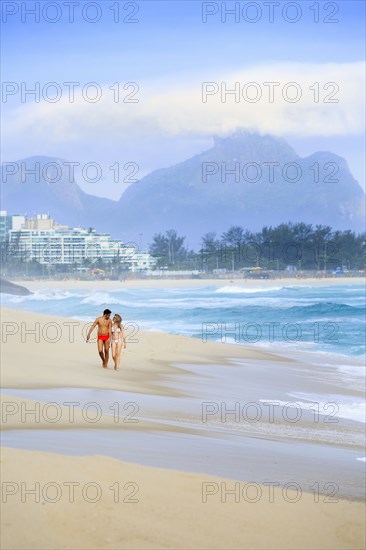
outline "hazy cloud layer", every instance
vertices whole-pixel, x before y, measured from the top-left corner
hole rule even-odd
[[[202,102],[202,82],[198,81],[182,86],[167,80],[155,86],[151,83],[141,85],[134,97],[139,99],[139,103],[114,103],[114,92],[101,83],[102,97],[97,103],[88,103],[76,88],[74,104],[69,102],[67,88],[62,86],[62,98],[56,103],[41,102],[21,104],[12,109],[11,124],[7,113],[8,122],[4,135],[7,140],[31,133],[32,139],[38,141],[40,151],[43,143],[85,142],[93,139],[96,134],[106,140],[137,140],[142,137],[195,135],[205,136],[230,133],[240,126],[265,133],[309,136],[360,134],[364,127],[364,98],[363,62],[339,64],[280,64],[254,67],[228,75],[205,75],[205,82],[217,83],[208,85],[207,89],[215,93],[206,96],[207,102]],[[222,101],[221,92],[234,89],[236,81],[239,96],[227,94],[226,103]],[[279,83],[273,90],[273,102],[269,101],[270,89],[269,82]],[[283,94],[289,82],[296,82],[296,86],[291,86],[287,88],[288,100],[283,99]],[[122,99],[134,90],[130,86],[129,90],[120,89]],[[301,96],[298,102],[289,102],[301,92]],[[257,102],[250,102],[258,93],[262,96]],[[254,82],[258,85],[245,88],[245,84]],[[319,102],[314,101],[315,95],[319,95]],[[327,98],[333,102],[323,102]]]

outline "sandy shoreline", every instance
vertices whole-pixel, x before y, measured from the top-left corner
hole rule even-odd
[[[103,457],[68,457],[45,453],[2,449],[2,480],[8,491],[7,502],[2,505],[2,548],[17,550],[21,548],[44,549],[68,548],[77,549],[261,549],[364,549],[364,507],[361,503],[316,501],[315,495],[294,492],[290,487],[285,493],[275,486],[271,495],[268,488],[239,484],[216,477],[161,470],[134,465]],[[36,497],[26,493],[26,489],[35,488],[38,482],[39,503],[34,501]],[[227,495],[225,503],[225,490],[235,492]]]
[[[153,392],[175,395],[158,382],[164,382],[166,376],[185,371],[172,365],[178,363],[208,364],[214,360],[228,364],[227,357],[280,360],[277,355],[244,347],[207,341],[203,343],[200,339],[140,330],[129,338],[127,335],[127,348],[122,357],[123,376],[113,370],[111,356],[108,371],[103,371],[100,367],[101,362],[97,354],[94,333],[94,341],[86,344],[85,335],[89,325],[82,321],[6,308],[1,308],[3,344],[2,349],[3,366],[1,372],[1,384],[3,388],[88,387],[121,390],[146,393]]]
[[[363,464],[354,459],[363,454],[359,441],[362,428],[355,422],[341,420],[336,426],[312,423],[306,415],[293,435],[293,426],[281,422],[223,426],[218,417],[203,427],[196,404],[210,396],[219,402],[230,394],[220,394],[220,369],[237,369],[239,393],[245,401],[258,399],[259,394],[271,399],[274,387],[284,392],[293,384],[310,388],[319,382],[312,381],[311,367],[305,363],[254,349],[174,335],[140,331],[137,343],[129,345],[119,373],[101,368],[95,343],[87,345],[81,330],[83,323],[70,319],[2,308],[2,405],[5,448],[2,457],[2,481],[14,492],[2,506],[2,548],[7,549],[31,548],[192,549],[364,548],[364,505],[352,500],[352,485],[361,483]],[[41,497],[39,504],[31,497],[20,503],[22,482],[31,486],[38,482],[41,488],[55,482],[63,489],[60,501],[53,503]],[[64,496],[67,482],[100,484],[104,497],[93,504],[78,495],[72,503]],[[138,423],[115,423],[108,408],[120,397],[122,404],[132,401],[139,403]],[[114,503],[111,486],[118,482],[122,486],[131,481],[138,484],[141,497],[138,503]],[[222,487],[236,487],[232,479],[238,479],[240,490],[251,480],[262,496],[256,504],[245,498],[227,495],[227,502],[222,502]],[[90,402],[102,401],[103,414],[96,424],[85,419],[80,395]],[[52,425],[44,410],[39,419],[31,414],[22,419],[22,409],[34,411],[39,403],[47,405],[51,417],[59,400],[62,418]],[[289,479],[300,486],[301,498],[296,502],[284,498],[281,485]],[[332,488],[323,489],[330,482],[340,485],[336,502],[327,502]],[[215,494],[202,503],[202,483],[209,483]],[[151,457],[161,453],[167,466],[156,468]],[[62,402],[76,402],[73,425],[68,415],[70,411]],[[336,393],[323,370],[323,391]],[[274,483],[275,502],[271,502],[266,482]],[[199,465],[188,469],[210,473],[186,473],[188,463]],[[312,492],[316,482],[321,489],[318,499]],[[78,323],[70,338],[69,322]],[[58,340],[52,342],[56,330],[60,330]],[[216,470],[221,460],[226,469]],[[313,437],[319,438],[316,446],[312,442]],[[348,437],[349,447],[341,442]],[[91,454],[83,457],[68,454]],[[260,393],[265,386],[268,393]],[[115,456],[108,446],[116,450]]]
[[[40,280],[32,279],[28,280],[12,278],[11,281],[17,284],[23,285],[31,290],[37,290],[45,288],[76,289],[82,288],[99,290],[100,289],[115,290],[123,288],[198,288],[212,286],[216,287],[233,286],[252,288],[264,288],[282,286],[316,286],[365,284],[365,277],[328,277],[326,278],[307,278],[299,279],[293,278],[271,279],[266,280],[258,279],[160,279],[153,280],[151,279],[127,279],[124,281],[99,280],[91,281],[83,281],[75,279],[65,280]]]

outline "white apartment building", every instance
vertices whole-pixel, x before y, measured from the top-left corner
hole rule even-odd
[[[5,242],[7,238],[9,230],[14,229],[20,230],[25,222],[26,218],[24,215],[8,215],[7,211],[0,210],[0,241]]]
[[[151,270],[156,266],[157,260],[148,253],[144,252],[135,252],[130,259],[130,263],[131,265],[130,270],[133,272],[143,271],[147,270]]]
[[[57,225],[47,214],[39,214],[33,219],[26,219],[20,228],[8,230],[8,254],[17,257],[23,261],[35,260],[42,264],[80,264],[86,260],[90,261],[91,266],[99,260],[108,263],[125,264],[127,269],[138,271],[153,268],[156,263],[155,259],[148,253],[139,252],[135,247],[113,239],[106,233],[98,233],[93,229],[87,230],[79,227],[73,228]]]

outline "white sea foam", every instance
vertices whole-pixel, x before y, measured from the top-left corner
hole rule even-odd
[[[365,403],[357,402],[341,403],[330,396],[328,400],[324,400],[324,395],[322,401],[318,399],[315,396],[307,401],[286,401],[275,399],[261,399],[258,401],[265,403],[269,402],[278,404],[281,407],[292,407],[310,411],[315,415],[319,414],[328,417],[328,423],[334,422],[334,418],[342,418],[351,420],[362,423],[366,423],[366,412]],[[301,394],[288,394],[294,397]],[[291,417],[290,412],[288,417]]]
[[[366,401],[360,398],[358,399],[354,397],[342,395],[324,395],[310,394],[299,392],[291,392],[289,395],[296,398],[304,399],[307,401],[303,404],[309,408],[309,401],[314,403],[314,402],[319,404],[319,414],[323,409],[325,415],[333,415],[336,417],[353,420],[362,423],[366,423]],[[333,411],[329,404],[331,403],[335,403],[337,410]]]
[[[251,294],[259,292],[272,292],[281,290],[285,287],[280,286],[264,288],[262,287],[252,287],[250,288],[234,286],[223,286],[225,287],[220,287],[216,289],[215,293],[236,293]]]
[[[29,295],[24,296],[10,295],[6,295],[6,301],[12,303],[18,303],[34,301],[41,301],[39,302],[58,300],[63,300],[83,297],[86,294],[75,293],[63,290],[55,289],[45,289],[43,290],[38,290]]]
[[[105,305],[117,304],[122,305],[129,305],[129,303],[124,300],[121,300],[107,292],[99,291],[91,294],[85,297],[81,302],[81,304]]]

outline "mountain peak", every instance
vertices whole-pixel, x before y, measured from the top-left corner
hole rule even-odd
[[[213,136],[214,142],[214,146],[212,150],[230,151],[230,153],[242,154],[246,157],[251,154],[251,161],[254,162],[263,158],[264,161],[271,161],[270,156],[278,158],[279,156],[285,159],[296,159],[298,156],[292,147],[282,138],[268,134],[262,135],[256,132],[238,128],[234,133],[227,136],[221,136],[217,135]]]
[[[49,211],[51,216],[60,223],[92,226],[101,231],[110,232],[114,237],[134,241],[139,233],[144,233],[144,240],[149,241],[154,234],[174,228],[193,245],[199,244],[203,234],[212,231],[219,233],[225,231],[232,225],[239,225],[253,231],[259,230],[265,225],[275,225],[287,221],[329,225],[336,229],[364,230],[364,217],[362,210],[364,192],[352,175],[345,160],[329,152],[316,152],[302,159],[284,139],[240,129],[230,136],[215,136],[213,147],[169,168],[154,171],[128,187],[118,202],[87,195],[75,183],[62,178],[58,184],[47,186],[45,181],[37,183],[28,178],[25,185],[15,175],[2,185],[2,207],[10,212],[23,211]],[[31,157],[33,162],[56,162],[61,159],[45,157]],[[296,166],[300,175],[297,179]]]

